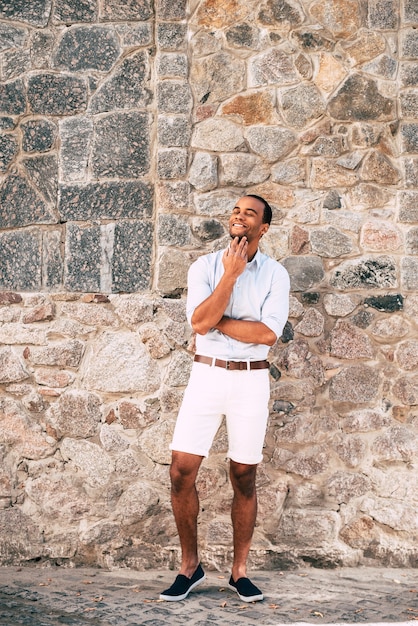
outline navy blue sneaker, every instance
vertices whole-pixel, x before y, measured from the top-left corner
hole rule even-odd
[[[200,564],[199,565],[191,578],[189,578],[182,574],[178,574],[173,584],[166,590],[162,592],[159,596],[161,600],[172,601],[180,601],[186,598],[188,595],[194,588],[205,580],[206,576]]]
[[[263,594],[248,578],[244,577],[240,578],[235,582],[231,576],[229,582],[228,587],[236,592],[241,600],[245,602],[251,602],[260,601],[264,598]]]

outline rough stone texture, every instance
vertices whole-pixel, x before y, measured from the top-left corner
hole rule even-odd
[[[148,172],[149,168],[149,118],[147,114],[129,113],[114,113],[101,118],[95,125],[93,145],[93,156],[92,161],[94,174],[98,178],[138,178]]]
[[[273,209],[272,223],[260,248],[284,264],[291,278],[290,319],[269,354],[271,389],[270,421],[259,478],[260,512],[250,562],[264,568],[273,564],[394,565],[416,562],[417,481],[410,479],[417,453],[418,359],[418,227],[418,49],[416,1],[410,0],[310,0],[197,0],[193,2],[92,0],[17,0],[0,4],[0,521],[0,564],[38,559],[60,563],[149,568],[165,563],[176,570],[179,552],[168,490],[169,443],[192,361],[194,338],[184,315],[188,267],[201,254],[228,246],[228,217],[237,197],[246,191],[266,197]],[[220,570],[230,558],[231,527],[227,516],[226,430],[223,426],[198,478],[203,506],[200,542],[207,565]]]

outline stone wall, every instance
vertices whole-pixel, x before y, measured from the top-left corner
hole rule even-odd
[[[250,562],[255,567],[285,567],[303,563],[413,566],[417,565],[418,447],[418,14],[416,0],[177,0],[77,0],[15,0],[0,7],[0,564],[49,560],[60,563],[142,568],[176,567],[179,551],[169,500],[168,444],[192,360],[193,341],[184,310],[187,268],[198,255],[226,245],[227,218],[234,200],[245,191],[262,194],[274,205],[273,223],[262,247],[289,269],[292,286],[290,319],[279,342],[271,351],[271,411],[264,461],[259,470],[259,515]],[[230,489],[227,477],[225,432],[222,428],[198,479],[202,508],[199,529],[203,560],[208,567],[227,568],[231,556]]]

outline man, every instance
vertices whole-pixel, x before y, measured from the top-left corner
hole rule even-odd
[[[244,602],[263,600],[263,593],[247,578],[246,567],[257,513],[256,482],[257,465],[261,460],[268,415],[269,385],[267,356],[269,349],[281,334],[288,317],[289,277],[284,267],[258,250],[259,241],[269,228],[272,215],[271,208],[262,197],[247,194],[238,201],[229,220],[231,242],[226,250],[202,256],[190,268],[188,278],[187,319],[196,333],[196,353],[189,382],[178,417],[171,445],[172,461],[170,470],[172,507],[178,531],[182,553],[181,569],[172,586],[160,595],[160,599],[172,601],[185,599],[191,590],[206,578],[199,560],[197,544],[197,523],[199,503],[195,482],[203,458],[207,457],[214,437],[225,414],[229,442],[230,478],[233,490],[232,517],[234,557],[229,585]]]

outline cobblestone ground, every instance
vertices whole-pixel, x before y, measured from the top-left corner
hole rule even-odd
[[[265,601],[246,605],[226,587],[229,573],[207,572],[207,580],[184,601],[173,603],[158,601],[158,594],[172,582],[175,573],[166,571],[137,572],[128,570],[109,571],[83,568],[73,569],[50,567],[0,568],[0,624],[10,626],[56,626],[60,625],[83,626],[162,626],[171,625],[204,626],[230,626],[238,623],[244,626],[275,626],[294,623],[323,624],[375,624],[387,622],[415,625],[418,618],[418,569],[349,568],[330,570],[308,569],[289,571],[252,572],[251,577],[264,591]]]

